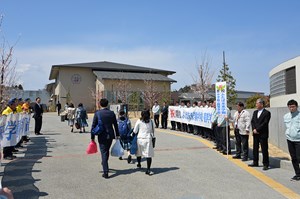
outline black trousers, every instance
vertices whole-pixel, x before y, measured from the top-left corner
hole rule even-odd
[[[14,146],[6,146],[8,147],[3,147],[3,156],[4,158],[9,157],[10,157],[14,154],[13,153]]]
[[[268,138],[262,138],[261,135],[254,134],[253,137],[253,162],[254,164],[258,164],[259,158],[259,144],[260,144],[263,157],[263,165],[265,166],[269,166],[269,161],[268,144]]]
[[[177,127],[178,128],[176,129],[181,131],[181,126],[182,126],[180,122],[176,122]]]
[[[188,133],[193,133],[194,129],[194,125],[188,124]]]
[[[236,142],[236,154],[237,156],[241,156],[241,154],[244,158],[248,158],[249,144],[248,145],[249,135],[242,135],[239,133],[239,129],[236,129],[234,130]]]
[[[220,127],[216,126],[215,134],[216,138],[216,146],[218,149],[222,149],[222,135],[221,137],[222,131],[222,127]]]
[[[228,126],[226,127],[220,127],[221,129],[221,136],[222,148],[224,152],[227,152],[227,150],[230,155],[231,151],[230,136],[230,127]],[[228,131],[226,131],[226,128],[228,128]],[[227,146],[227,141],[228,143],[228,149]]]
[[[154,120],[156,128],[160,127],[159,126],[159,115],[157,114],[155,115],[154,116]]]
[[[109,152],[112,143],[112,139],[99,139],[100,136],[98,136],[99,147],[100,149],[102,162],[103,172],[106,174],[108,174],[109,170],[109,166],[108,163],[110,151]]]
[[[35,134],[36,134],[40,133],[42,126],[42,117],[40,116],[41,117],[37,117],[33,118],[35,119]]]
[[[167,121],[168,115],[162,115],[161,118],[161,122],[162,128],[165,128],[166,130],[167,126]]]
[[[290,154],[293,166],[296,176],[300,176],[300,170],[299,166],[300,162],[300,142],[293,142],[289,140],[287,140],[289,152]]]
[[[171,127],[172,130],[176,130],[176,122],[175,121],[171,121],[171,125],[172,129]]]
[[[180,123],[182,124],[182,127],[181,131],[186,132],[188,131],[188,125],[185,123]]]

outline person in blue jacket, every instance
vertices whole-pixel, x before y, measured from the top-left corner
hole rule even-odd
[[[300,179],[300,170],[299,166],[300,160],[300,115],[298,109],[298,102],[293,99],[288,101],[287,105],[289,109],[290,112],[284,115],[284,121],[286,128],[285,135],[286,135],[288,147],[291,158],[292,164],[295,172],[295,176],[290,179],[292,180],[299,181]]]

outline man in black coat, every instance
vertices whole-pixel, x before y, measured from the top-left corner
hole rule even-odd
[[[167,107],[166,102],[163,102],[163,105],[161,111],[161,121],[162,127],[160,128],[167,129],[167,125],[168,113],[168,105]]]
[[[57,109],[58,115],[59,117],[61,109],[61,104],[59,100],[56,105]]]
[[[100,101],[100,105],[101,109],[97,111],[94,115],[92,126],[91,129],[95,128],[98,123],[99,114],[104,128],[104,132],[99,135],[98,136],[98,140],[102,159],[103,175],[101,176],[107,179],[108,177],[109,168],[108,164],[109,154],[109,150],[111,146],[112,142],[115,138],[119,139],[119,133],[118,126],[115,113],[107,108],[108,106],[108,100],[106,99],[101,99]],[[91,140],[95,140],[95,135],[91,134]]]
[[[41,103],[40,105],[41,100],[40,97],[37,97],[36,99],[36,103],[35,103],[33,108],[34,112],[34,115],[33,116],[35,120],[35,134],[38,135],[43,135],[40,133],[42,126],[42,121],[43,109]]]
[[[253,133],[253,163],[248,166],[254,167],[258,167],[259,155],[259,143],[261,146],[263,157],[263,170],[268,170],[269,166],[269,158],[268,147],[269,127],[269,122],[271,117],[271,113],[265,109],[264,108],[265,103],[263,99],[257,99],[256,103],[256,107],[257,109],[253,114],[251,122]]]

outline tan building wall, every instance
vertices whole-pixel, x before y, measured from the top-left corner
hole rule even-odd
[[[117,103],[122,99],[117,93],[117,91],[122,91],[120,80],[108,79],[98,79],[93,71],[93,67],[78,67],[77,65],[73,67],[69,65],[64,66],[56,65],[55,67],[54,65],[49,78],[51,80],[55,78],[54,94],[56,99],[53,100],[54,105],[59,100],[64,108],[66,102],[72,102],[76,107],[79,103],[83,103],[84,107],[89,111],[93,111],[100,107],[97,107],[99,99],[104,97],[108,98],[110,104]],[[140,101],[136,102],[131,103],[136,104],[140,107],[144,106],[142,98],[140,91],[141,92],[145,90],[150,90],[143,80],[125,80],[129,83],[128,95],[133,92],[140,92],[138,93],[134,93],[140,95],[140,100],[135,97],[131,97],[131,99],[138,100]],[[162,98],[169,100],[170,98],[171,83],[169,78],[167,81],[153,81],[153,90],[160,93]]]
[[[89,111],[93,111],[95,108],[95,97],[93,97],[92,92],[96,90],[95,86],[95,82],[96,78],[91,69],[77,68],[60,68],[59,75],[57,79],[57,85],[55,89],[55,94],[57,95],[57,99],[61,102],[63,108],[69,97],[71,103],[73,103],[76,107],[79,103],[83,103],[84,107]]]

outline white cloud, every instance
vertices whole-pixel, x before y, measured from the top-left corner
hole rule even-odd
[[[49,76],[52,65],[63,64],[81,63],[86,62],[108,61],[156,68],[177,71],[176,67],[179,65],[175,62],[177,56],[176,54],[167,50],[163,50],[146,47],[127,50],[117,49],[97,49],[83,48],[68,46],[51,46],[51,47],[24,49],[17,49],[14,55],[17,60],[17,70],[21,76],[20,80],[26,90],[35,90],[44,88],[49,82]]]

